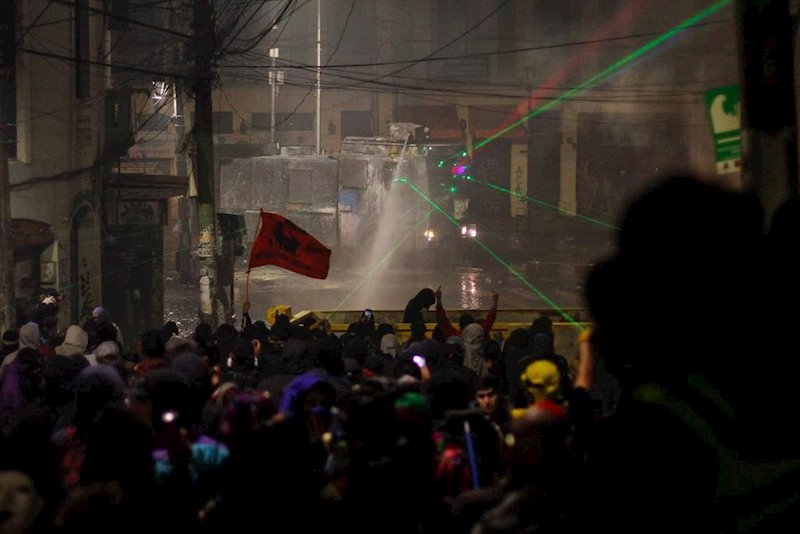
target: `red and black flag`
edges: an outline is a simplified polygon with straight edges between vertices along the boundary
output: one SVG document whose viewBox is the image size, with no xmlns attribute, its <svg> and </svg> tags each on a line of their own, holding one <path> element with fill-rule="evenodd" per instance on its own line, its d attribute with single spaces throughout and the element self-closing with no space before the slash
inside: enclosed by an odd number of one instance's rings
<svg viewBox="0 0 800 534">
<path fill-rule="evenodd" d="M 260 229 L 253 243 L 249 262 L 248 269 L 266 265 L 275 265 L 312 278 L 325 279 L 328 274 L 331 251 L 315 238 L 286 218 L 278 214 L 261 211 Z"/>
</svg>

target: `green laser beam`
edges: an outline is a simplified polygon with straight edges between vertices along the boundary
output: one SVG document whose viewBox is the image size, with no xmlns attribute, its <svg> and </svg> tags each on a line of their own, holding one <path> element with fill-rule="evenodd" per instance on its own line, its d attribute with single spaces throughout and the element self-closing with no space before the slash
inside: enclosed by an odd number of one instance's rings
<svg viewBox="0 0 800 534">
<path fill-rule="evenodd" d="M 595 224 L 613 230 L 619 230 L 618 227 L 610 223 L 573 212 L 523 194 L 491 183 L 473 179 L 469 180 L 471 181 L 512 195 L 519 199 L 525 200 L 551 209 L 557 210 L 559 214 L 563 214 Z"/>
<path fill-rule="evenodd" d="M 472 239 L 494 259 L 504 267 L 527 287 L 535 293 L 547 303 L 550 307 L 556 311 L 568 322 L 577 328 L 581 331 L 585 330 L 584 326 L 571 316 L 544 293 L 530 282 L 507 262 L 500 257 L 479 239 L 476 237 Z M 436 210 L 457 227 L 462 226 L 453 217 L 446 212 L 437 204 L 428 197 L 413 184 L 408 184 L 415 192 L 423 198 Z"/>
<path fill-rule="evenodd" d="M 624 66 L 641 57 L 656 47 L 671 39 L 679 33 L 685 30 L 730 4 L 734 0 L 721 0 L 678 24 L 591 77 L 553 99 L 547 103 L 530 112 L 516 121 L 475 145 L 472 150 L 472 153 L 499 137 L 518 127 L 528 120 L 538 116 L 567 100 L 599 84 Z"/>
<path fill-rule="evenodd" d="M 376 272 L 378 268 L 390 258 L 399 248 L 416 230 L 422 223 L 426 221 L 435 210 L 436 205 L 431 210 L 418 221 L 405 236 L 390 249 L 387 253 L 360 281 L 340 302 L 326 317 L 326 320 L 333 316 L 350 297 L 365 283 L 370 276 Z"/>
</svg>

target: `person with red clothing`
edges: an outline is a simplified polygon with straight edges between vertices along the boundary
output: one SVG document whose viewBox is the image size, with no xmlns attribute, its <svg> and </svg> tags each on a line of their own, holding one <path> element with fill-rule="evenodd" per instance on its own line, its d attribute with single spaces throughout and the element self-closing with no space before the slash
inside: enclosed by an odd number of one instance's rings
<svg viewBox="0 0 800 534">
<path fill-rule="evenodd" d="M 519 480 L 524 480 L 559 495 L 564 495 L 565 474 L 569 472 L 571 464 L 570 445 L 572 430 L 570 415 L 565 400 L 562 396 L 561 382 L 563 378 L 556 364 L 548 360 L 537 360 L 529 365 L 520 378 L 532 402 L 528 408 L 520 413 L 515 409 L 512 431 L 515 438 L 514 467 L 512 468 Z"/>
<path fill-rule="evenodd" d="M 455 336 L 461 336 L 465 327 L 476 322 L 472 314 L 466 312 L 461 315 L 459 319 L 459 329 L 456 329 L 449 320 L 446 312 L 442 305 L 441 298 L 441 287 L 438 287 L 434 294 L 436 299 L 436 311 L 437 323 L 445 338 L 449 338 Z M 492 292 L 492 307 L 484 320 L 480 323 L 483 329 L 484 337 L 488 338 L 492 327 L 496 319 L 499 294 L 496 292 Z"/>
<path fill-rule="evenodd" d="M 521 379 L 532 402 L 524 417 L 532 419 L 553 420 L 562 420 L 567 417 L 567 410 L 561 384 L 562 378 L 557 365 L 549 360 L 542 359 L 533 362 L 528 365 Z"/>
</svg>

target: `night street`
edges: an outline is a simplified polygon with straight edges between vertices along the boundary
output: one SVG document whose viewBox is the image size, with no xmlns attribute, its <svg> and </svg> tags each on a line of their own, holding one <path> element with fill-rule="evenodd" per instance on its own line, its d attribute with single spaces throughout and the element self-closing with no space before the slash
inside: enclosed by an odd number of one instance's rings
<svg viewBox="0 0 800 534">
<path fill-rule="evenodd" d="M 796 334 L 800 320 L 800 142 L 799 138 L 800 0 L 0 0 L 0 534 L 215 534 L 232 532 L 386 534 L 636 533 L 745 534 L 800 533 L 800 433 L 796 432 L 799 366 Z"/>
<path fill-rule="evenodd" d="M 468 251 L 470 257 L 465 261 L 457 254 L 438 254 L 429 250 L 418 251 L 412 256 L 398 254 L 375 269 L 373 264 L 364 264 L 352 250 L 333 249 L 330 272 L 326 280 L 313 280 L 278 267 L 258 267 L 250 274 L 250 297 L 253 319 L 264 318 L 264 312 L 270 306 L 279 304 L 290 305 L 294 312 L 306 310 L 332 311 L 361 310 L 368 307 L 377 310 L 403 310 L 408 300 L 424 287 L 442 288 L 445 306 L 451 310 L 488 309 L 491 304 L 491 294 L 496 291 L 501 295 L 500 308 L 514 310 L 549 310 L 556 306 L 567 309 L 584 308 L 582 288 L 588 270 L 611 249 L 610 242 L 601 240 L 561 239 L 557 246 L 552 239 L 530 240 L 531 248 L 523 251 L 510 250 L 502 259 L 508 262 L 515 274 L 486 252 L 468 241 L 455 243 Z M 188 331 L 197 323 L 198 289 L 180 285 L 174 271 L 165 273 L 165 320 L 175 320 L 183 331 Z M 238 258 L 234 299 L 238 317 L 244 296 L 246 275 L 246 259 Z M 435 322 L 431 307 L 430 321 Z"/>
</svg>

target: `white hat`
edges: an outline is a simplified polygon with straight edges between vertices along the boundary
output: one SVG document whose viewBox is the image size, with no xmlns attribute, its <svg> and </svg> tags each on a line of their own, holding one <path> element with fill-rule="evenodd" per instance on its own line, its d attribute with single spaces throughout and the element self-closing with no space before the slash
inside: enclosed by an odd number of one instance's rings
<svg viewBox="0 0 800 534">
<path fill-rule="evenodd" d="M 62 344 L 55 347 L 55 353 L 64 356 L 83 355 L 86 351 L 88 343 L 88 335 L 79 325 L 71 325 L 67 330 L 64 341 Z"/>
</svg>

